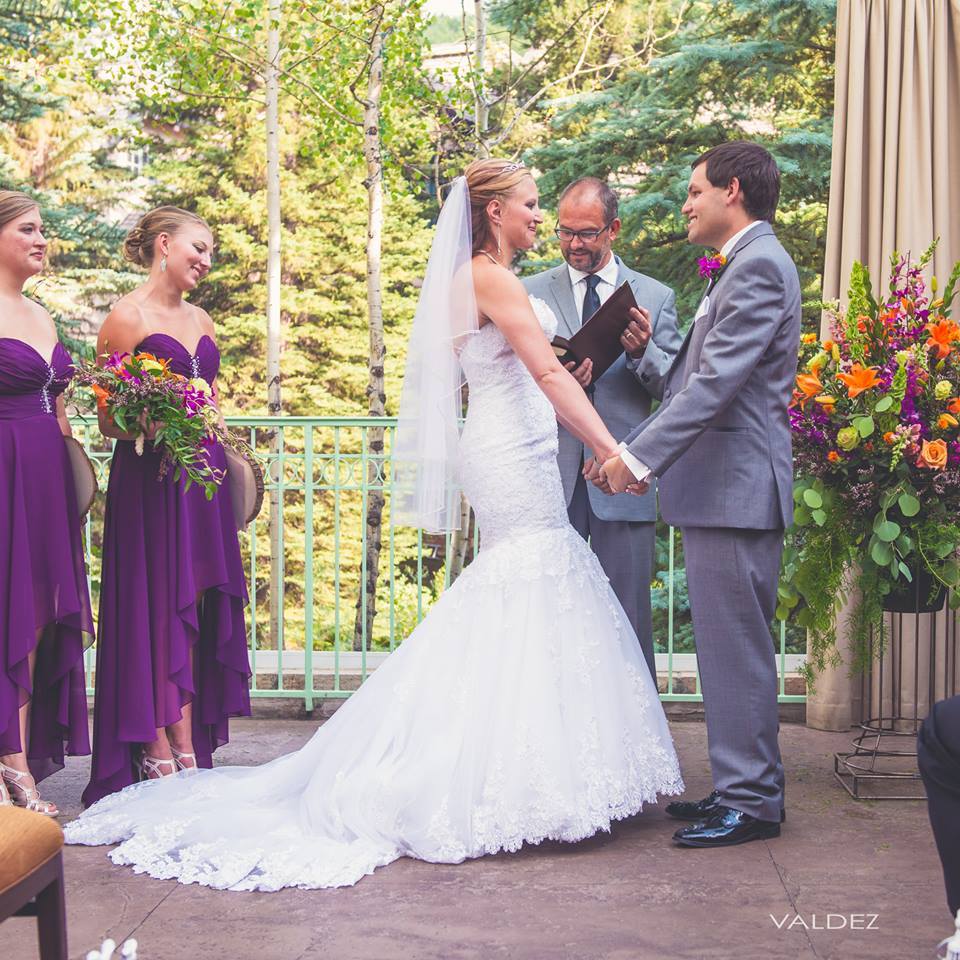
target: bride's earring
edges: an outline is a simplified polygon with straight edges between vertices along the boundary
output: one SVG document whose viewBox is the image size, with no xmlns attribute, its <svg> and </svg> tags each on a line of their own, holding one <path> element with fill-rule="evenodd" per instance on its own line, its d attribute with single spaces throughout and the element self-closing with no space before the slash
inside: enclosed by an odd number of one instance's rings
<svg viewBox="0 0 960 960">
<path fill-rule="evenodd" d="M 160 272 L 166 272 L 167 266 L 167 256 L 162 256 L 160 263 Z"/>
<path fill-rule="evenodd" d="M 501 253 L 501 226 L 502 225 L 498 224 L 497 239 L 497 249 L 498 257 Z"/>
</svg>

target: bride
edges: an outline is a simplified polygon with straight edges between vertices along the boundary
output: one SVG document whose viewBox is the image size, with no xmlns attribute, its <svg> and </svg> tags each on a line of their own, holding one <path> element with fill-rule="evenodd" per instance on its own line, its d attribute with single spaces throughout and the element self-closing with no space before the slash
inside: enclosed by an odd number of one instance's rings
<svg viewBox="0 0 960 960">
<path fill-rule="evenodd" d="M 559 363 L 549 345 L 557 320 L 542 301 L 530 300 L 508 266 L 517 251 L 531 247 L 541 218 L 535 181 L 521 164 L 488 159 L 473 162 L 455 182 L 441 213 L 411 336 L 393 467 L 393 519 L 437 531 L 459 525 L 460 485 L 478 517 L 482 543 L 479 554 L 415 630 L 301 750 L 257 767 L 222 767 L 145 781 L 100 800 L 65 828 L 68 843 L 117 844 L 110 859 L 155 877 L 236 891 L 347 886 L 401 856 L 452 864 L 547 839 L 577 842 L 636 812 L 659 796 L 683 791 L 678 764 L 664 714 L 636 638 L 593 553 L 569 524 L 557 464 L 557 418 L 604 461 L 618 447 L 577 382 Z M 469 385 L 469 412 L 459 435 L 460 386 L 464 374 Z"/>
</svg>

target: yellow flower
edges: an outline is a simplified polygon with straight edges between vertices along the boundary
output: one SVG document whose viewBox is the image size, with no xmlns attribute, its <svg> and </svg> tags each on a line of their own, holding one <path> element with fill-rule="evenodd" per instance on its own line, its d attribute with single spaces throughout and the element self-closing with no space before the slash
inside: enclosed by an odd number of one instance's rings
<svg viewBox="0 0 960 960">
<path fill-rule="evenodd" d="M 806 344 L 810 344 L 815 343 L 818 339 L 816 335 L 811 333 L 807 333 L 802 335 L 801 339 L 802 343 Z"/>
<path fill-rule="evenodd" d="M 828 356 L 822 352 L 813 356 L 807 363 L 807 369 L 816 376 L 818 376 L 821 369 L 825 366 L 828 361 Z"/>
<path fill-rule="evenodd" d="M 211 397 L 212 393 L 209 385 L 206 380 L 201 377 L 197 377 L 190 380 L 189 383 L 197 392 Z"/>
<path fill-rule="evenodd" d="M 949 414 L 942 414 L 938 420 L 938 426 L 942 431 L 950 428 L 954 428 L 958 426 L 958 420 L 953 416 Z"/>
<path fill-rule="evenodd" d="M 828 415 L 832 414 L 835 407 L 836 397 L 828 394 L 822 394 L 815 397 L 815 402 L 821 405 L 821 406 Z"/>
<path fill-rule="evenodd" d="M 949 398 L 953 392 L 952 384 L 946 380 L 941 380 L 936 383 L 934 390 L 934 395 L 937 400 L 945 400 Z"/>
<path fill-rule="evenodd" d="M 163 373 L 164 367 L 159 361 L 151 359 L 143 359 L 140 361 L 143 370 L 150 373 Z"/>
</svg>

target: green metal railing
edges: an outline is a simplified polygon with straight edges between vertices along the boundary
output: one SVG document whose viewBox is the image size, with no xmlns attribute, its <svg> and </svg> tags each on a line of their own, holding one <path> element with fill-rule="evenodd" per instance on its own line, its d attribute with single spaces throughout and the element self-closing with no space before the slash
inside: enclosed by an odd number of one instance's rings
<svg viewBox="0 0 960 960">
<path fill-rule="evenodd" d="M 260 517 L 239 535 L 251 599 L 247 619 L 253 697 L 301 698 L 309 711 L 317 700 L 348 697 L 423 617 L 440 592 L 449 585 L 453 540 L 390 525 L 390 453 L 396 421 L 392 418 L 233 417 L 227 424 L 250 444 L 264 470 L 266 494 Z M 662 700 L 701 700 L 688 611 L 681 599 L 680 536 L 671 528 L 663 527 L 658 553 L 666 564 L 653 588 L 658 599 L 655 615 L 655 638 Z M 376 490 L 385 495 L 375 619 L 372 625 L 366 621 L 366 517 L 368 498 Z M 803 685 L 796 673 L 803 660 L 798 633 L 780 621 L 771 637 L 777 651 L 781 702 L 804 701 Z M 73 427 L 97 468 L 101 492 L 106 490 L 112 444 L 100 436 L 94 420 L 76 419 Z M 85 536 L 92 600 L 96 614 L 99 588 L 100 551 L 104 498 L 100 495 L 86 521 Z M 281 616 L 269 623 L 271 569 L 269 518 L 271 495 L 277 504 Z M 384 454 L 376 457 L 369 448 L 372 431 L 384 432 Z M 95 651 L 87 652 L 88 689 L 95 685 Z M 480 545 L 474 523 L 466 545 L 468 560 Z"/>
</svg>

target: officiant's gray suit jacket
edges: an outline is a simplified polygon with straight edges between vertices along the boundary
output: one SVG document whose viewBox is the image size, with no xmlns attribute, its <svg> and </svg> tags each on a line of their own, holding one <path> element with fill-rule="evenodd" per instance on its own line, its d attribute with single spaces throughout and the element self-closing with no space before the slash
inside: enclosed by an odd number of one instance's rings
<svg viewBox="0 0 960 960">
<path fill-rule="evenodd" d="M 617 286 L 629 281 L 637 303 L 650 311 L 653 333 L 641 359 L 633 362 L 623 353 L 595 384 L 592 397 L 596 410 L 614 437 L 622 437 L 650 415 L 652 400 L 662 398 L 665 379 L 681 343 L 676 323 L 675 295 L 670 288 L 650 277 L 627 268 L 619 258 L 615 258 L 618 266 Z M 581 318 L 577 310 L 568 268 L 566 263 L 523 280 L 528 293 L 547 302 L 558 318 L 558 334 L 569 339 L 581 328 Z M 611 521 L 655 521 L 657 516 L 655 484 L 651 484 L 650 492 L 641 497 L 625 494 L 608 496 L 588 484 L 589 505 L 596 517 Z M 592 455 L 576 437 L 558 424 L 559 453 L 558 461 L 566 502 L 569 507 L 584 458 Z"/>
<path fill-rule="evenodd" d="M 782 529 L 792 523 L 792 449 L 787 407 L 794 386 L 800 333 L 801 299 L 797 270 L 768 223 L 762 223 L 748 231 L 732 249 L 727 266 L 708 295 L 708 309 L 691 326 L 666 380 L 661 407 L 627 437 L 627 448 L 660 479 L 660 509 L 664 520 L 677 527 L 720 527 L 765 530 Z"/>
</svg>

